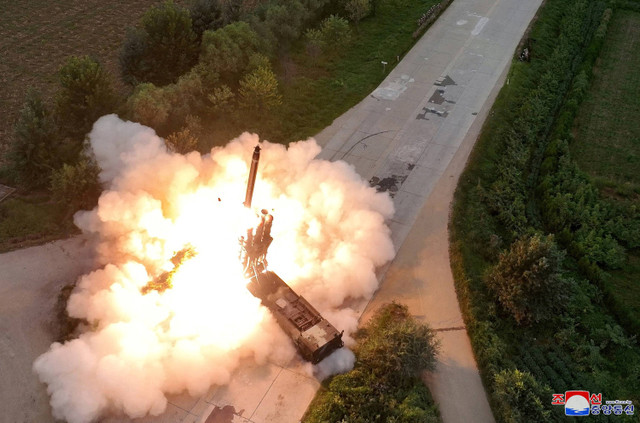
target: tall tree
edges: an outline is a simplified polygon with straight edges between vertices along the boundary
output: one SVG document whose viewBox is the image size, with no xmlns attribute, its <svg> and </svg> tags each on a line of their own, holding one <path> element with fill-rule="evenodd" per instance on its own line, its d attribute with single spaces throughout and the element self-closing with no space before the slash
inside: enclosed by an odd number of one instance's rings
<svg viewBox="0 0 640 423">
<path fill-rule="evenodd" d="M 120 65 L 123 78 L 127 83 L 134 84 L 149 82 L 159 86 L 174 82 L 197 62 L 198 54 L 198 38 L 192 27 L 192 21 L 188 10 L 177 5 L 169 0 L 158 6 L 153 7 L 146 12 L 138 29 L 129 31 L 120 55 Z"/>
<path fill-rule="evenodd" d="M 215 30 L 223 27 L 226 23 L 223 14 L 223 8 L 219 0 L 195 0 L 192 4 L 189 10 L 193 29 L 200 43 L 204 31 L 209 30 Z"/>
<path fill-rule="evenodd" d="M 81 142 L 85 135 L 91 128 L 93 124 L 100 116 L 113 112 L 116 107 L 117 101 L 108 74 L 97 61 L 87 56 L 78 57 L 72 56 L 63 64 L 59 71 L 59 78 L 60 88 L 56 96 L 55 107 L 56 118 L 64 134 Z"/>
<path fill-rule="evenodd" d="M 38 187 L 47 183 L 50 174 L 60 163 L 59 152 L 59 138 L 52 115 L 43 102 L 41 97 L 36 91 L 29 91 L 15 127 L 15 136 L 8 155 L 11 173 L 19 184 L 29 187 Z"/>
<path fill-rule="evenodd" d="M 256 54 L 259 48 L 260 41 L 257 35 L 246 22 L 236 22 L 214 31 L 205 31 L 202 43 L 201 64 L 209 70 L 217 73 L 227 80 L 237 81 L 240 75 L 246 71 L 250 63 L 252 56 Z"/>
</svg>

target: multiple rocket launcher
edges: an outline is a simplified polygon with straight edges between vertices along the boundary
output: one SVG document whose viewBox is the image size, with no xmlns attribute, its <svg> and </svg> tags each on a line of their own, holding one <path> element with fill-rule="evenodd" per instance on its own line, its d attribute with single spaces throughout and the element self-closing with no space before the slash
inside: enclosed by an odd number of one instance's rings
<svg viewBox="0 0 640 423">
<path fill-rule="evenodd" d="M 271 231 L 273 216 L 263 209 L 260 213 L 260 220 L 256 228 L 248 228 L 246 236 L 240 237 L 240 260 L 243 266 L 245 276 L 249 281 L 247 285 L 248 290 L 264 304 L 272 313 L 280 326 L 291 339 L 304 359 L 316 364 L 344 345 L 342 339 L 343 332 L 339 332 L 305 299 L 297 294 L 274 272 L 267 270 L 266 256 L 268 248 L 273 240 L 271 236 Z M 253 153 L 244 205 L 250 209 L 252 200 L 260 155 L 260 147 L 256 146 Z"/>
</svg>

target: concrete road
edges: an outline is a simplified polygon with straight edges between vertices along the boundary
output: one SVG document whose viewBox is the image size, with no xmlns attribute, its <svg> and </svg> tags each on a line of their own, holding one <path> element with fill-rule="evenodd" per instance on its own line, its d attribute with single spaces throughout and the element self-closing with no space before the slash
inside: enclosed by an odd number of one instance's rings
<svg viewBox="0 0 640 423">
<path fill-rule="evenodd" d="M 382 286 L 368 310 L 383 302 L 397 299 L 408 303 L 412 312 L 440 331 L 443 349 L 436 371 L 425 377 L 440 407 L 444 422 L 493 422 L 458 307 L 449 266 L 447 232 L 448 213 L 451 195 L 483 119 L 492 102 L 491 96 L 512 57 L 515 47 L 542 0 L 454 0 L 448 9 L 374 92 L 317 136 L 324 149 L 320 157 L 350 162 L 365 179 L 393 196 L 397 212 L 390 224 L 398 255 L 393 263 L 380 271 Z M 0 374 L 11 376 L 0 385 L 3 413 L 12 422 L 50 421 L 45 389 L 30 372 L 33 359 L 48 348 L 51 334 L 41 327 L 47 324 L 58 288 L 86 270 L 85 265 L 69 258 L 68 250 L 83 254 L 81 239 L 73 239 L 0 256 L 0 323 Z M 213 388 L 203 397 L 173 396 L 166 412 L 158 417 L 135 420 L 146 422 L 227 422 L 298 422 L 319 386 L 316 380 L 307 376 L 300 360 L 287 363 L 273 363 L 263 366 L 248 365 L 237 372 L 229 386 Z M 108 417 L 103 422 L 127 422 L 124 417 Z M 359 309 L 364 312 L 368 304 L 362 303 Z"/>
<path fill-rule="evenodd" d="M 504 80 L 516 46 L 541 3 L 537 0 L 456 0 L 372 95 L 342 116 L 316 137 L 324 147 L 321 157 L 333 160 L 347 160 L 370 183 L 393 196 L 396 213 L 391 223 L 392 235 L 398 253 L 392 263 L 381 271 L 382 286 L 364 312 L 363 321 L 382 303 L 397 300 L 407 304 L 412 314 L 438 331 L 442 348 L 435 371 L 424 376 L 438 406 L 445 423 L 494 422 L 458 305 L 450 267 L 447 230 L 450 206 L 457 182 L 486 116 Z"/>
<path fill-rule="evenodd" d="M 2 409 L 0 416 L 0 422 L 15 423 L 54 422 L 49 405 L 49 398 L 44 387 L 31 370 L 34 360 L 41 354 L 48 349 L 54 338 L 55 310 L 58 295 L 62 287 L 74 281 L 81 275 L 92 269 L 93 265 L 91 250 L 84 247 L 84 240 L 78 237 L 40 246 L 16 251 L 0 255 L 0 405 Z"/>
</svg>

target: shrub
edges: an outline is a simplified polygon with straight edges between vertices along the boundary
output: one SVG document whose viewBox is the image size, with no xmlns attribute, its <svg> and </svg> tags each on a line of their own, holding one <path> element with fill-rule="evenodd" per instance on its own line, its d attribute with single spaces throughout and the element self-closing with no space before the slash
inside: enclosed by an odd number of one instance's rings
<svg viewBox="0 0 640 423">
<path fill-rule="evenodd" d="M 532 236 L 524 236 L 515 241 L 509 250 L 500 254 L 499 261 L 489 272 L 486 279 L 487 285 L 496 295 L 501 306 L 510 313 L 519 324 L 527 324 L 551 318 L 559 309 L 562 302 L 558 296 L 564 292 L 564 283 L 559 273 L 563 255 L 557 248 L 552 236 L 543 237 L 537 234 Z"/>
<path fill-rule="evenodd" d="M 190 16 L 192 21 L 192 26 L 193 30 L 196 35 L 199 43 L 201 41 L 203 33 L 207 30 L 216 30 L 226 25 L 223 14 L 223 8 L 219 0 L 195 0 L 189 9 Z"/>
<path fill-rule="evenodd" d="M 347 20 L 336 15 L 332 15 L 322 21 L 319 29 L 309 29 L 305 34 L 307 41 L 307 50 L 311 56 L 316 56 L 321 52 L 325 52 L 330 51 L 335 52 L 340 51 L 349 40 L 351 35 L 349 25 Z"/>
<path fill-rule="evenodd" d="M 359 21 L 368 15 L 371 11 L 371 0 L 347 0 L 345 7 L 350 19 L 357 25 Z"/>
<path fill-rule="evenodd" d="M 507 423 L 534 422 L 544 422 L 551 421 L 551 411 L 545 406 L 551 395 L 549 388 L 541 386 L 531 374 L 527 372 L 522 372 L 517 369 L 513 370 L 503 370 L 494 376 L 494 396 L 496 400 L 496 408 L 498 420 Z"/>
<path fill-rule="evenodd" d="M 50 174 L 60 164 L 59 149 L 59 138 L 52 115 L 43 102 L 41 97 L 36 91 L 29 91 L 14 130 L 16 135 L 9 151 L 10 172 L 17 182 L 25 186 L 38 187 L 48 182 Z"/>
<path fill-rule="evenodd" d="M 116 108 L 117 100 L 112 88 L 111 82 L 107 73 L 97 61 L 87 56 L 79 57 L 71 56 L 59 70 L 59 77 L 60 89 L 56 95 L 55 112 L 60 127 L 65 135 L 78 140 L 77 147 L 79 152 L 82 146 L 82 141 L 86 133 L 88 133 L 97 119 L 102 116 L 113 112 Z"/>
<path fill-rule="evenodd" d="M 225 79 L 229 81 L 237 81 L 239 75 L 245 72 L 249 65 L 251 57 L 257 53 L 259 49 L 259 42 L 258 35 L 250 27 L 246 22 L 235 22 L 215 31 L 205 31 L 202 42 L 200 62 L 201 65 L 220 75 Z"/>
<path fill-rule="evenodd" d="M 166 137 L 165 142 L 170 151 L 175 152 L 181 154 L 185 154 L 195 150 L 198 145 L 198 138 L 192 134 L 190 128 L 184 128 L 181 130 L 173 133 Z"/>
<path fill-rule="evenodd" d="M 150 83 L 146 83 L 138 85 L 135 90 L 128 100 L 128 107 L 133 121 L 135 121 L 156 129 L 163 127 L 167 122 L 171 106 L 170 102 L 163 89 L 156 86 Z"/>
<path fill-rule="evenodd" d="M 240 81 L 239 97 L 241 106 L 256 113 L 261 113 L 266 111 L 281 104 L 282 100 L 281 96 L 278 91 L 278 82 L 275 75 L 269 66 L 260 66 L 256 69 L 247 75 Z"/>
<path fill-rule="evenodd" d="M 98 181 L 99 167 L 88 158 L 84 157 L 74 165 L 65 164 L 59 169 L 53 172 L 51 176 L 51 189 L 54 199 L 60 203 L 68 205 L 68 209 L 72 213 L 80 209 L 90 209 L 94 207 L 101 192 L 101 187 Z"/>
<path fill-rule="evenodd" d="M 321 391 L 313 402 L 303 420 L 307 422 L 338 422 L 342 421 L 368 423 L 377 422 L 435 423 L 439 421 L 437 409 L 433 402 L 427 389 L 419 377 L 422 371 L 433 368 L 438 347 L 434 332 L 411 317 L 406 306 L 393 303 L 380 308 L 358 337 L 358 345 L 355 350 L 357 361 L 354 369 L 348 373 L 336 376 L 331 380 L 325 391 Z"/>
<path fill-rule="evenodd" d="M 160 86 L 175 82 L 179 76 L 184 74 L 196 63 L 198 56 L 198 42 L 196 34 L 193 30 L 191 18 L 188 11 L 169 0 L 158 6 L 154 6 L 145 13 L 138 29 L 129 31 L 122 48 L 120 58 L 121 73 L 124 81 L 133 85 L 145 82 L 149 82 Z"/>
</svg>

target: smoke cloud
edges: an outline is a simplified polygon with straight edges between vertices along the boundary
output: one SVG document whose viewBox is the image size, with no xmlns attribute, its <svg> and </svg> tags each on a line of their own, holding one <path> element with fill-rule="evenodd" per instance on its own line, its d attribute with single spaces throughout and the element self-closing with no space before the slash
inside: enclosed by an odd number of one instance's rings
<svg viewBox="0 0 640 423">
<path fill-rule="evenodd" d="M 246 133 L 206 155 L 193 152 L 186 155 L 171 153 L 152 129 L 108 115 L 98 120 L 89 136 L 91 147 L 101 169 L 100 178 L 105 188 L 95 209 L 76 213 L 75 224 L 94 241 L 100 268 L 80 278 L 68 304 L 69 316 L 86 319 L 90 324 L 78 338 L 63 344 L 55 343 L 34 362 L 34 370 L 47 386 L 54 416 L 72 423 L 87 423 L 111 410 L 122 411 L 132 418 L 163 413 L 167 403 L 166 395 L 185 391 L 194 396 L 203 394 L 211 385 L 227 383 L 240 360 L 248 357 L 258 362 L 286 360 L 296 352 L 267 309 L 247 291 L 238 259 L 238 238 L 253 222 L 255 214 L 242 206 L 252 150 L 259 141 L 258 135 Z M 388 196 L 371 189 L 347 163 L 315 160 L 320 148 L 313 139 L 284 146 L 264 141 L 253 202 L 255 207 L 269 210 L 274 216 L 272 235 L 274 239 L 267 256 L 269 266 L 340 330 L 345 330 L 346 342 L 357 327 L 357 313 L 344 305 L 346 299 L 369 299 L 378 286 L 374 271 L 395 255 L 385 219 L 392 217 L 394 207 Z M 319 378 L 353 367 L 354 355 L 343 348 L 314 368 Z M 171 272 L 173 286 L 162 292 L 151 290 L 143 295 L 144 286 Z M 194 251 L 194 256 L 177 265 L 171 259 L 185 247 Z"/>
</svg>

